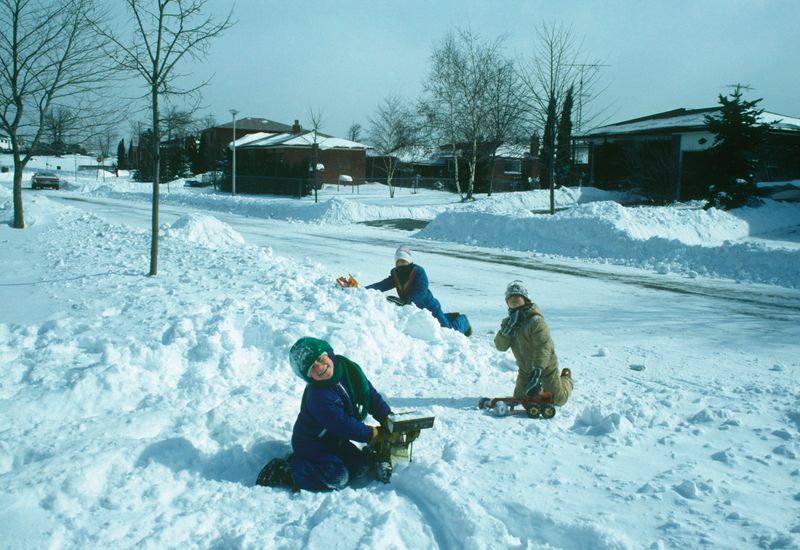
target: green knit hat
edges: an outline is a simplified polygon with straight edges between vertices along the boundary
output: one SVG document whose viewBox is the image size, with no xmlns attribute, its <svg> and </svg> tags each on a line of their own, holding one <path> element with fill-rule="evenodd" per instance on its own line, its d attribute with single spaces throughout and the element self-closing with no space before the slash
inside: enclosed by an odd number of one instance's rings
<svg viewBox="0 0 800 550">
<path fill-rule="evenodd" d="M 308 375 L 308 371 L 313 364 L 323 353 L 327 353 L 330 358 L 335 361 L 335 356 L 331 347 L 326 341 L 320 339 L 309 337 L 302 337 L 292 347 L 289 353 L 290 363 L 295 373 L 308 383 L 315 382 Z"/>
</svg>

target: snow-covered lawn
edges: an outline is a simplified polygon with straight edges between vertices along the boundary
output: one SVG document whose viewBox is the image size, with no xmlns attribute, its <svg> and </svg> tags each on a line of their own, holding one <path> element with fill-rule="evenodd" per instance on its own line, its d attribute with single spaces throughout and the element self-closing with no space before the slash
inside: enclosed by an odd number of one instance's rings
<svg viewBox="0 0 800 550">
<path fill-rule="evenodd" d="M 228 195 L 171 184 L 161 197 L 164 210 L 158 276 L 147 277 L 150 241 L 140 213 L 146 212 L 150 186 L 123 181 L 104 182 L 81 177 L 65 191 L 25 192 L 27 230 L 0 225 L 0 419 L 0 546 L 14 548 L 538 548 L 797 547 L 800 542 L 800 312 L 797 206 L 771 203 L 762 209 L 731 213 L 685 208 L 622 208 L 597 190 L 561 190 L 558 204 L 567 209 L 553 217 L 533 214 L 549 204 L 545 193 L 501 195 L 464 205 L 445 193 L 400 191 L 393 201 L 381 186 L 364 186 L 358 194 L 326 187 L 320 201 Z M 291 372 L 286 351 L 304 334 L 328 339 L 336 351 L 357 360 L 394 409 L 431 411 L 437 422 L 415 443 L 413 463 L 399 465 L 390 483 L 319 495 L 253 487 L 254 478 L 267 459 L 286 452 L 303 385 Z M 495 351 L 491 339 L 503 315 L 504 284 L 523 279 L 549 322 L 561 364 L 572 369 L 577 388 L 552 421 L 496 417 L 475 408 L 479 396 L 506 394 L 512 389 L 516 370 L 512 356 Z M 467 313 L 476 331 L 471 339 L 439 327 L 425 311 L 391 306 L 378 292 L 335 287 L 334 277 L 350 271 L 366 284 L 388 273 L 396 244 L 409 244 L 446 309 Z M 419 233 L 360 225 L 358 221 L 409 217 L 432 221 Z M 7 223 L 12 217 L 8 174 L 0 174 L 0 217 Z"/>
</svg>

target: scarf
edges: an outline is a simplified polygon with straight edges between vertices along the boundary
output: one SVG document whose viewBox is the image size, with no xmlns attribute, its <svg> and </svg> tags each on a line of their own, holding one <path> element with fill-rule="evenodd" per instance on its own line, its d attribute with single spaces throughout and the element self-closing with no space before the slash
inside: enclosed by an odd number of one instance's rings
<svg viewBox="0 0 800 550">
<path fill-rule="evenodd" d="M 363 421 L 369 412 L 369 404 L 370 398 L 369 383 L 360 366 L 343 355 L 335 355 L 329 344 L 323 340 L 309 337 L 304 337 L 297 341 L 290 350 L 290 362 L 296 374 L 306 381 L 310 385 L 322 388 L 328 388 L 340 383 L 351 397 L 354 414 L 359 421 Z M 335 369 L 330 379 L 318 381 L 308 377 L 307 371 L 322 353 L 326 353 L 333 363 Z"/>
</svg>

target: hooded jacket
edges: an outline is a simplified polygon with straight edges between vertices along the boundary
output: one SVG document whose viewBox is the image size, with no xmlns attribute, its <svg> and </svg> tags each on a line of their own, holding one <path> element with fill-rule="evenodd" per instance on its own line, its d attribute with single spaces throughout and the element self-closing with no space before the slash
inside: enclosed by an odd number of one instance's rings
<svg viewBox="0 0 800 550">
<path fill-rule="evenodd" d="M 563 405 L 567 400 L 571 391 L 571 387 L 567 387 L 566 382 L 562 383 L 557 358 L 549 329 L 537 305 L 533 303 L 528 310 L 522 312 L 522 318 L 511 334 L 507 336 L 498 331 L 494 339 L 495 346 L 500 351 L 505 351 L 511 348 L 518 367 L 518 373 L 517 382 L 514 393 L 514 397 L 523 397 L 524 389 L 530 378 L 534 367 L 543 368 L 542 381 L 542 390 L 553 393 L 554 404 Z"/>
</svg>

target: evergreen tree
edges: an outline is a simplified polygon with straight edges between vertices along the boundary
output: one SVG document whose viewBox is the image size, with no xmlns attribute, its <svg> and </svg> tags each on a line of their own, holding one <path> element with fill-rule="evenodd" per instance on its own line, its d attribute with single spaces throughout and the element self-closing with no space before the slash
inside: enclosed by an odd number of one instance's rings
<svg viewBox="0 0 800 550">
<path fill-rule="evenodd" d="M 128 170 L 128 165 L 126 157 L 126 150 L 124 142 L 124 139 L 121 139 L 118 145 L 117 150 L 117 168 L 120 170 Z"/>
<path fill-rule="evenodd" d="M 212 169 L 208 166 L 207 157 L 208 141 L 206 136 L 207 132 L 201 132 L 199 143 L 195 153 L 192 157 L 192 170 L 193 174 L 202 174 Z"/>
<path fill-rule="evenodd" d="M 133 144 L 134 140 L 132 138 L 129 143 L 126 161 L 127 166 L 129 170 L 133 170 L 138 169 L 138 165 L 137 160 L 134 156 L 134 148 Z"/>
<path fill-rule="evenodd" d="M 570 185 L 572 182 L 572 166 L 571 135 L 572 129 L 571 114 L 573 106 L 573 87 L 571 86 L 568 90 L 563 103 L 561 115 L 558 128 L 556 149 L 555 168 L 555 177 L 557 185 Z"/>
<path fill-rule="evenodd" d="M 553 189 L 554 185 L 552 174 L 554 166 L 555 140 L 556 102 L 554 95 L 551 95 L 548 105 L 547 115 L 544 129 L 540 159 L 540 179 L 543 188 Z"/>
<path fill-rule="evenodd" d="M 145 182 L 151 182 L 153 179 L 153 163 L 152 156 L 154 137 L 151 129 L 146 129 L 141 135 L 137 148 L 139 156 L 138 164 L 135 177 L 136 181 Z"/>
<path fill-rule="evenodd" d="M 716 135 L 711 153 L 714 170 L 714 180 L 709 188 L 708 202 L 704 208 L 716 207 L 728 209 L 744 205 L 754 193 L 753 173 L 755 168 L 755 155 L 765 139 L 768 125 L 758 123 L 758 118 L 764 110 L 756 108 L 761 99 L 750 101 L 743 100 L 742 86 L 737 84 L 729 97 L 719 95 L 719 102 L 722 107 L 718 115 L 706 115 L 705 121 L 709 131 Z"/>
</svg>

